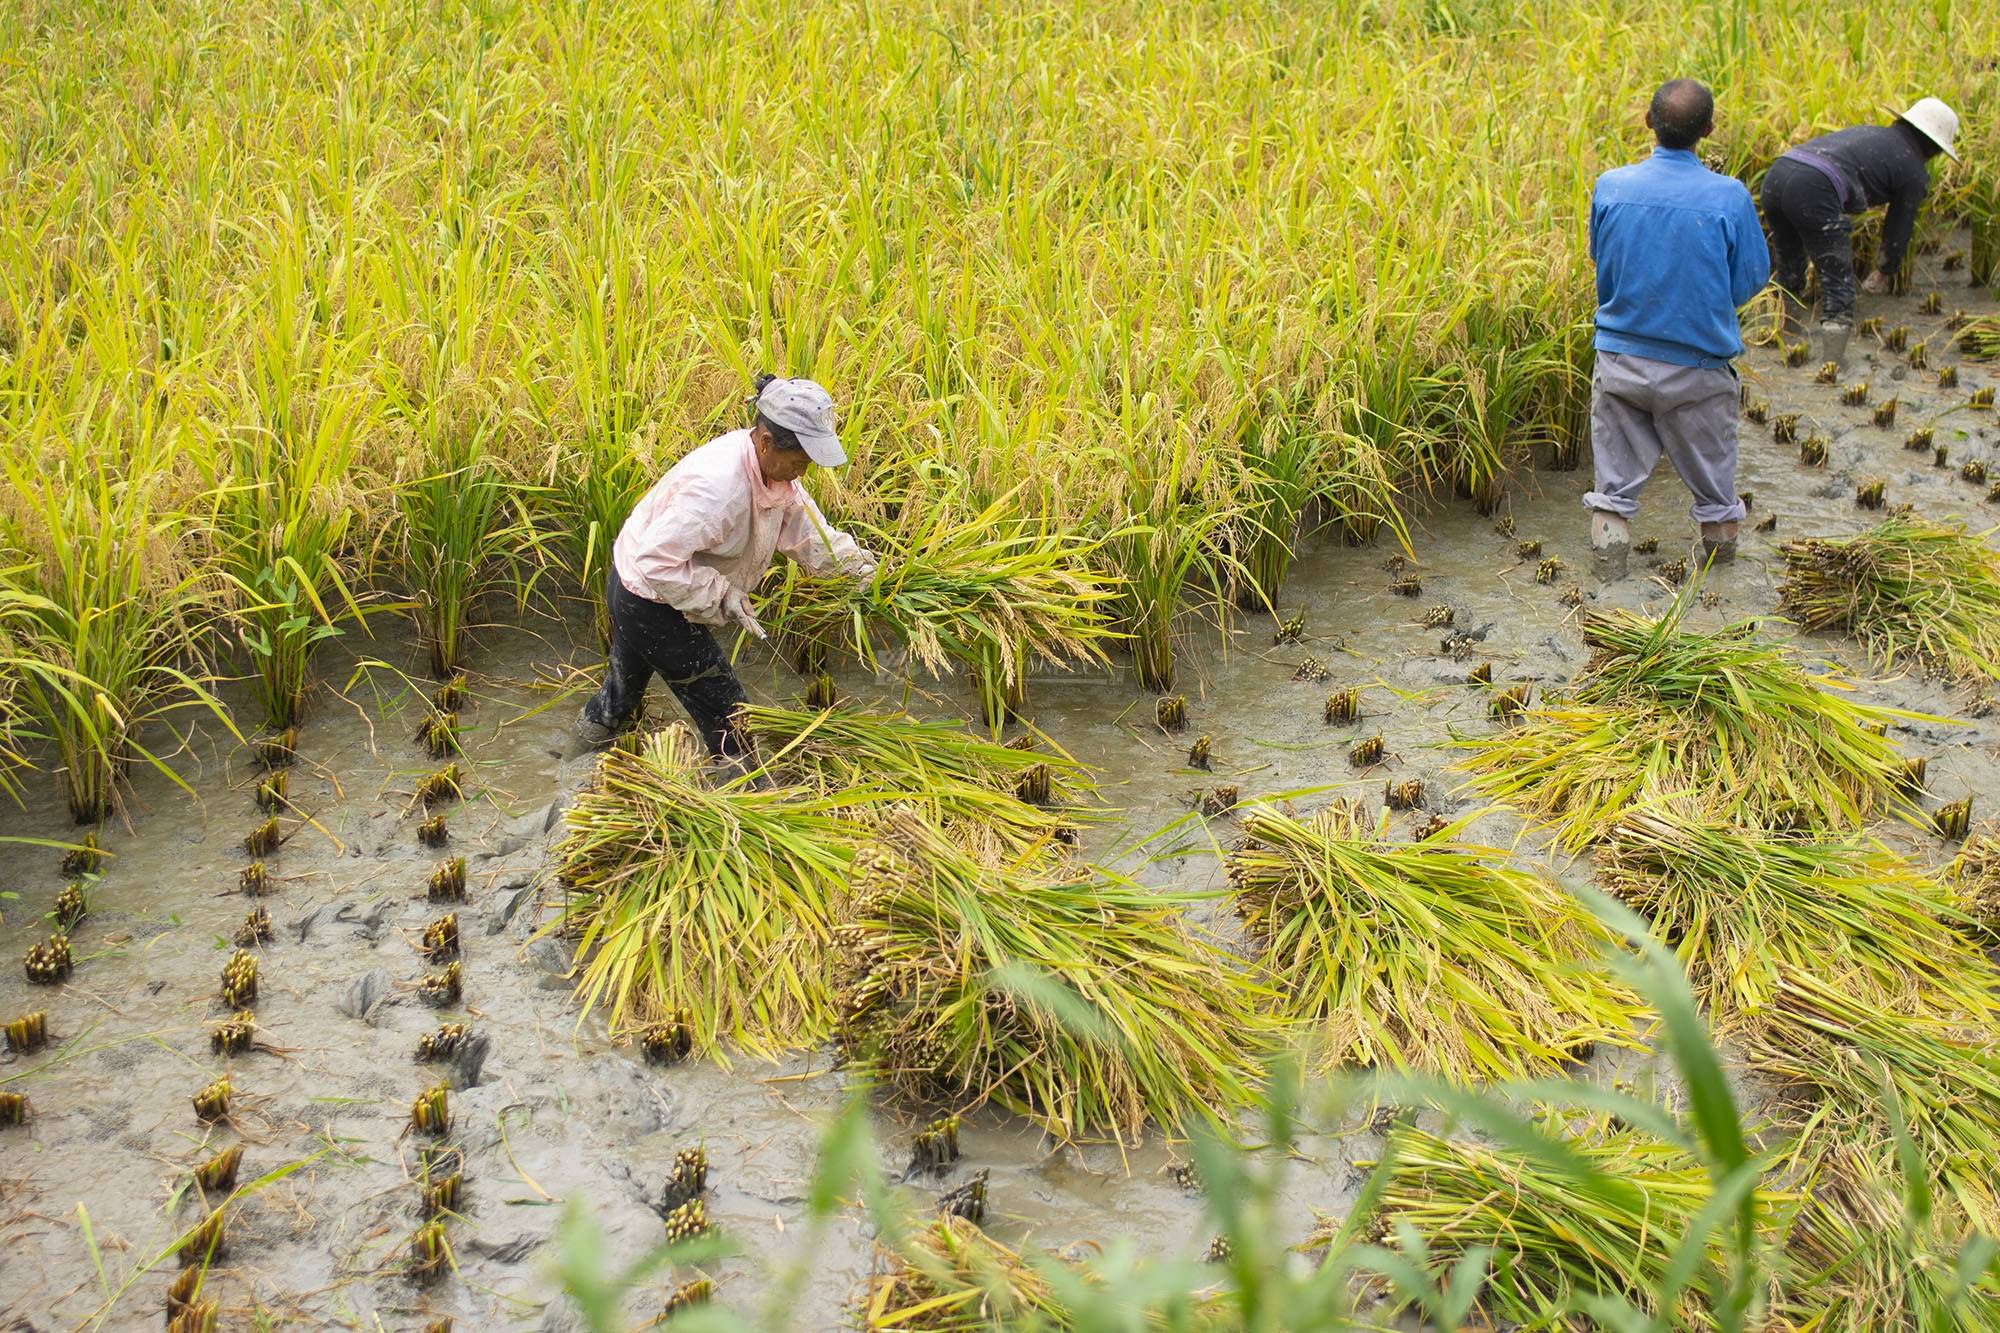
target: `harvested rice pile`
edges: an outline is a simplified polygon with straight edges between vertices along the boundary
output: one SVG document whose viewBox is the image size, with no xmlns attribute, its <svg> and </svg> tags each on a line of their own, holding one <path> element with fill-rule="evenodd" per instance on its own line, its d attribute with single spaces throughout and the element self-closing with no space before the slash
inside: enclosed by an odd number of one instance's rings
<svg viewBox="0 0 2000 1333">
<path fill-rule="evenodd" d="M 1791 969 L 1838 977 L 1845 992 L 1897 1012 L 1931 1012 L 1962 1018 L 1994 1016 L 1999 976 L 1961 928 L 1969 924 L 1950 906 L 1940 885 L 1874 840 L 1857 835 L 1751 831 L 1714 824 L 1687 807 L 1634 810 L 1619 821 L 1602 850 L 1598 868 L 1607 888 L 1652 921 L 1656 933 L 1676 951 L 1716 1023 L 1730 1030 L 1771 1004 L 1779 975 Z"/>
<path fill-rule="evenodd" d="M 556 924 L 576 936 L 578 990 L 586 1008 L 607 1003 L 613 1029 L 667 1018 L 689 1022 L 700 1051 L 718 1055 L 724 1041 L 760 1056 L 824 1039 L 834 1018 L 824 974 L 834 892 L 847 878 L 852 838 L 845 804 L 810 789 L 712 785 L 701 743 L 677 724 L 605 753 L 592 784 L 565 814 L 568 832 L 555 852 L 566 906 Z"/>
<path fill-rule="evenodd" d="M 1947 872 L 1947 881 L 1955 904 L 1988 938 L 2000 938 L 2000 835 L 1983 830 L 1968 837 Z"/>
<path fill-rule="evenodd" d="M 2000 1042 L 1989 1022 L 1950 1019 L 1933 1014 L 1893 1015 L 1851 998 L 1840 982 L 1803 970 L 1780 975 L 1772 1002 L 1744 1038 L 1744 1058 L 1752 1069 L 1779 1082 L 1792 1096 L 1788 1126 L 1799 1135 L 1795 1153 L 1808 1159 L 1833 1155 L 1866 1179 L 1892 1182 L 1898 1175 L 1894 1129 L 1883 1099 L 1889 1093 L 1938 1199 L 1990 1235 L 2000 1234 L 2000 1100 Z"/>
<path fill-rule="evenodd" d="M 1840 630 L 1856 636 L 1878 662 L 1909 661 L 1950 676 L 2000 678 L 2000 556 L 1988 543 L 1992 534 L 1968 532 L 1962 523 L 1933 521 L 1912 514 L 1891 517 L 1872 529 L 1847 539 L 1807 538 L 1782 545 L 1787 574 L 1780 588 L 1780 612 L 1810 630 Z"/>
<path fill-rule="evenodd" d="M 1263 808 L 1244 818 L 1245 842 L 1227 858 L 1235 904 L 1274 982 L 1280 1014 L 1301 1030 L 1317 1067 L 1383 1066 L 1437 1073 L 1456 1080 L 1500 1079 L 1552 1073 L 1599 1042 L 1631 1043 L 1643 1011 L 1639 1000 L 1600 965 L 1609 941 L 1596 921 L 1558 885 L 1511 864 L 1503 852 L 1458 844 L 1447 834 L 1412 843 L 1395 843 L 1355 805 L 1337 803 L 1304 820 Z"/>
<path fill-rule="evenodd" d="M 1587 1328 L 1576 1313 L 1592 1293 L 1613 1293 L 1685 1330 L 1719 1327 L 1702 1296 L 1711 1284 L 1719 1286 L 1729 1260 L 1718 1228 L 1701 1245 L 1682 1296 L 1671 1311 L 1654 1308 L 1681 1240 L 1702 1225 L 1697 1219 L 1714 1191 L 1710 1172 L 1686 1148 L 1601 1119 L 1566 1126 L 1560 1145 L 1552 1138 L 1547 1153 L 1510 1152 L 1405 1126 L 1397 1128 L 1384 1157 L 1389 1178 L 1365 1238 L 1384 1240 L 1399 1222 L 1416 1228 L 1430 1249 L 1423 1262 L 1440 1282 L 1465 1254 L 1490 1249 L 1490 1279 L 1475 1304 L 1488 1318 L 1534 1328 Z M 1782 1236 L 1797 1201 L 1787 1195 L 1760 1190 L 1751 1196 L 1759 1231 Z M 1324 1241 L 1337 1229 L 1329 1222 L 1316 1233 Z"/>
<path fill-rule="evenodd" d="M 1168 1128 L 1227 1114 L 1251 1101 L 1269 1028 L 1257 1015 L 1258 990 L 1229 956 L 1183 923 L 1189 896 L 1152 890 L 1046 856 L 1011 860 L 996 843 L 976 849 L 916 818 L 885 821 L 880 842 L 858 865 L 852 911 L 840 926 L 837 971 L 844 1045 L 865 1072 L 916 1097 L 968 1107 L 990 1101 L 1028 1117 L 1060 1139 L 1103 1133 L 1132 1137 L 1149 1116 Z"/>
<path fill-rule="evenodd" d="M 1684 595 L 1666 616 L 1653 621 L 1623 610 L 1585 615 L 1584 635 L 1596 652 L 1565 694 L 1524 710 L 1517 721 L 1487 736 L 1459 738 L 1474 789 L 1552 825 L 1568 850 L 1580 850 L 1603 835 L 1628 806 L 1656 797 L 1690 793 L 1707 819 L 1754 828 L 1846 828 L 1907 803 L 1909 788 L 1903 761 L 1885 733 L 1890 722 L 1919 716 L 1847 698 L 1848 686 L 1832 676 L 1808 672 L 1786 648 L 1756 638 L 1756 621 L 1744 621 L 1708 634 L 1683 627 L 1692 600 Z"/>
</svg>

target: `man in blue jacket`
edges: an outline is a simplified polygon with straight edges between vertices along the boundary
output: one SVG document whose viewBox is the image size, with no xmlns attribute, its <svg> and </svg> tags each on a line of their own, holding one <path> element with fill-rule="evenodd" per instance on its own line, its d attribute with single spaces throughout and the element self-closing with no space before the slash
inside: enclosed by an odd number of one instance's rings
<svg viewBox="0 0 2000 1333">
<path fill-rule="evenodd" d="M 1664 451 L 1692 494 L 1705 562 L 1733 559 L 1744 506 L 1735 491 L 1740 383 L 1730 362 L 1743 351 L 1736 311 L 1765 285 L 1770 272 L 1767 246 L 1751 196 L 1743 183 L 1704 168 L 1692 149 L 1713 130 L 1713 98 L 1706 86 L 1680 78 L 1658 88 L 1645 119 L 1659 143 L 1649 160 L 1603 173 L 1594 187 L 1590 219 L 1590 253 L 1596 265 L 1598 299 L 1591 425 L 1596 487 L 1583 498 L 1591 513 L 1593 567 L 1606 582 L 1624 576 L 1638 496 Z"/>
</svg>

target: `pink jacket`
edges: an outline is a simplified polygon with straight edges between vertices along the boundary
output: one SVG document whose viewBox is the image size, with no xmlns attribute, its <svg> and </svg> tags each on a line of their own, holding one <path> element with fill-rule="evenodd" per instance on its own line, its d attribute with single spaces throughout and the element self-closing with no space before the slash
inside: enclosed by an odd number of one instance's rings
<svg viewBox="0 0 2000 1333">
<path fill-rule="evenodd" d="M 747 428 L 709 440 L 678 462 L 632 509 L 613 546 L 613 563 L 620 581 L 632 594 L 671 605 L 699 624 L 723 624 L 722 599 L 731 586 L 747 594 L 764 578 L 775 552 L 784 552 L 811 573 L 857 572 L 866 561 L 852 537 L 829 526 L 812 498 L 797 481 L 772 486 L 764 480 Z"/>
</svg>

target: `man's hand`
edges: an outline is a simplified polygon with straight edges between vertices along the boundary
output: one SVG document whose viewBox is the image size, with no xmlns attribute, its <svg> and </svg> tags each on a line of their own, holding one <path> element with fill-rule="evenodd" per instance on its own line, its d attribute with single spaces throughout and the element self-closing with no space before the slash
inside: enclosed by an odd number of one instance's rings
<svg viewBox="0 0 2000 1333">
<path fill-rule="evenodd" d="M 721 606 L 724 615 L 757 640 L 768 640 L 768 635 L 756 618 L 749 596 L 732 587 L 724 595 Z"/>
<path fill-rule="evenodd" d="M 866 581 L 873 577 L 881 566 L 880 558 L 868 548 L 860 547 L 850 565 L 849 574 L 858 581 Z"/>
<path fill-rule="evenodd" d="M 1860 290 L 1871 295 L 1878 295 L 1888 293 L 1891 287 L 1891 276 L 1877 270 L 1870 273 L 1866 279 L 1860 284 Z"/>
</svg>

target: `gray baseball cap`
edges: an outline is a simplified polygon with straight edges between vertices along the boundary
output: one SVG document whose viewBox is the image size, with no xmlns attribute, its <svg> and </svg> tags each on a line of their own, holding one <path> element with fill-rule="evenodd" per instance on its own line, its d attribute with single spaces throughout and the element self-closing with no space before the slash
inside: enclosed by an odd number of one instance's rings
<svg viewBox="0 0 2000 1333">
<path fill-rule="evenodd" d="M 846 465 L 848 458 L 836 434 L 833 402 L 827 390 L 813 380 L 777 378 L 765 386 L 755 402 L 758 413 L 772 424 L 789 430 L 797 437 L 811 461 L 826 468 Z"/>
</svg>

